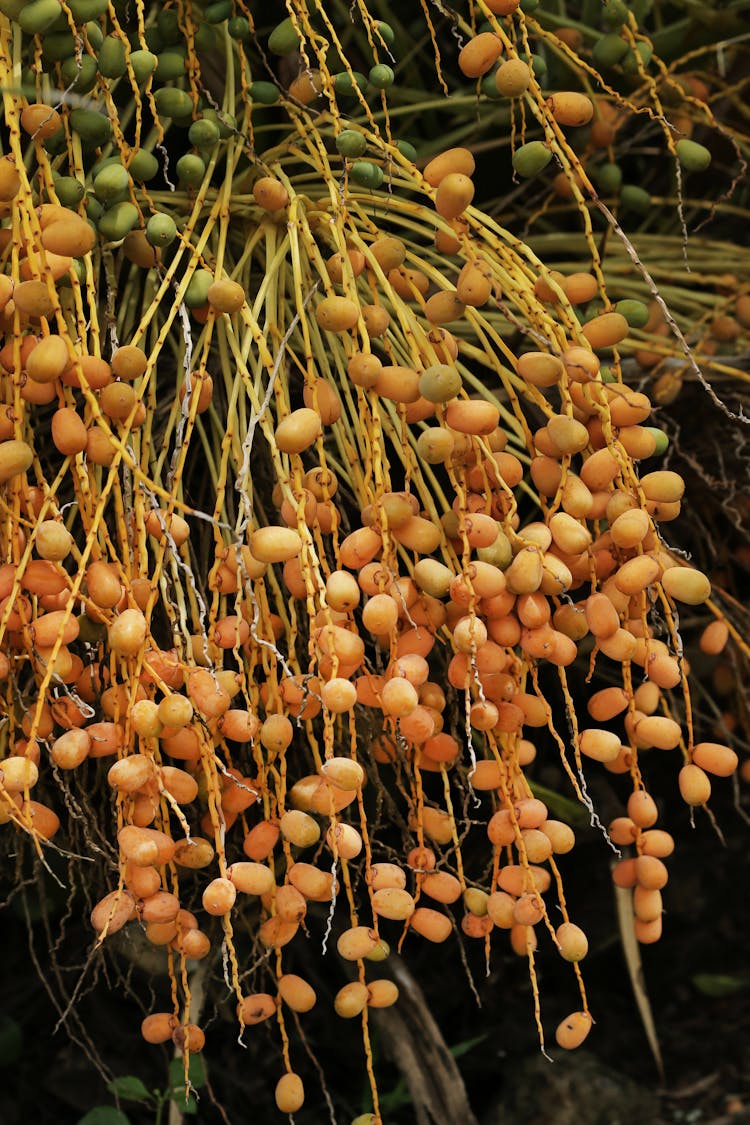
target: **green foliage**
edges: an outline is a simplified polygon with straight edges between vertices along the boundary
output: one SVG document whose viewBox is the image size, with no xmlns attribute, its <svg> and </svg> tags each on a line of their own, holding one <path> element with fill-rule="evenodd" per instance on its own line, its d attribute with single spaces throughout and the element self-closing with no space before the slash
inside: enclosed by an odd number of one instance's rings
<svg viewBox="0 0 750 1125">
<path fill-rule="evenodd" d="M 169 1065 L 167 1086 L 165 1090 L 157 1089 L 150 1090 L 140 1078 L 134 1075 L 121 1076 L 108 1083 L 108 1089 L 118 1101 L 146 1103 L 154 1107 L 157 1125 L 162 1121 L 165 1107 L 169 1101 L 175 1102 L 183 1115 L 194 1116 L 198 1114 L 198 1100 L 194 1092 L 204 1086 L 207 1080 L 205 1064 L 201 1056 L 193 1055 L 189 1058 L 187 1086 L 182 1057 L 172 1059 Z M 77 1125 L 130 1125 L 129 1118 L 118 1108 L 107 1106 L 97 1106 L 80 1119 Z M 3 1025 L 0 1021 L 0 1065 L 2 1065 Z"/>
<path fill-rule="evenodd" d="M 207 1079 L 205 1064 L 201 1055 L 191 1055 L 189 1059 L 188 1074 L 189 1086 L 195 1089 L 200 1089 L 205 1086 Z M 173 1090 L 184 1089 L 184 1070 L 182 1058 L 175 1058 L 169 1064 L 169 1085 Z"/>
<path fill-rule="evenodd" d="M 114 1080 L 108 1084 L 108 1089 L 118 1098 L 122 1100 L 136 1101 L 151 1100 L 153 1096 L 142 1081 L 137 1076 L 123 1076 Z"/>
<path fill-rule="evenodd" d="M 85 1114 L 86 1115 L 78 1120 L 77 1125 L 130 1125 L 130 1120 L 122 1111 L 110 1106 L 97 1106 Z"/>
<path fill-rule="evenodd" d="M 731 996 L 750 987 L 750 975 L 743 974 L 702 973 L 693 975 L 692 982 L 700 993 L 715 1000 Z"/>
</svg>

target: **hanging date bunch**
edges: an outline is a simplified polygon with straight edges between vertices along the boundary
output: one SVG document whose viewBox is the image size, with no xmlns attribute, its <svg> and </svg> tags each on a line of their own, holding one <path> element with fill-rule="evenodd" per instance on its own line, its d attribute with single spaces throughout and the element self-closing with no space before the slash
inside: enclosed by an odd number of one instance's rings
<svg viewBox="0 0 750 1125">
<path fill-rule="evenodd" d="M 375 1122 L 381 1122 L 368 1025 L 370 1011 L 398 1003 L 398 987 L 378 969 L 392 950 L 452 941 L 513 950 L 528 966 L 540 1039 L 575 1049 L 593 1025 L 580 965 L 589 947 L 579 916 L 586 904 L 567 904 L 558 860 L 575 847 L 575 834 L 536 793 L 533 770 L 541 754 L 559 760 L 567 791 L 599 823 L 586 780 L 603 769 L 617 776 L 624 814 L 602 829 L 602 863 L 618 851 L 614 882 L 633 891 L 633 926 L 641 943 L 658 940 L 673 837 L 660 826 L 648 758 L 668 753 L 681 798 L 698 811 L 739 765 L 735 750 L 695 725 L 679 614 L 698 616 L 705 654 L 744 643 L 704 574 L 666 546 L 663 524 L 679 519 L 685 482 L 659 461 L 669 445 L 646 392 L 628 383 L 626 367 L 656 324 L 659 355 L 694 364 L 682 327 L 638 265 L 639 295 L 618 296 L 591 224 L 600 200 L 587 172 L 609 147 L 595 144 L 582 162 L 568 132 L 638 113 L 661 128 L 660 73 L 632 12 L 598 33 L 633 56 L 626 74 L 516 0 L 475 0 L 436 27 L 421 15 L 436 47 L 430 63 L 454 117 L 462 100 L 507 111 L 507 192 L 526 179 L 564 177 L 582 230 L 583 255 L 566 270 L 551 269 L 522 237 L 480 206 L 481 181 L 470 141 L 419 159 L 419 137 L 400 137 L 399 24 L 357 5 L 292 1 L 275 14 L 246 3 L 111 4 L 97 0 L 0 0 L 0 74 L 3 108 L 0 166 L 0 689 L 0 839 L 7 852 L 85 859 L 93 955 L 103 956 L 115 934 L 137 932 L 164 955 L 164 1008 L 147 1013 L 141 1031 L 148 1043 L 173 1043 L 185 1062 L 210 1043 L 191 999 L 191 975 L 203 960 L 231 991 L 243 1042 L 252 1048 L 253 1025 L 275 1020 L 281 1045 L 274 1097 L 282 1114 L 304 1106 L 298 1029 L 319 1000 L 293 958 L 303 942 L 341 979 L 330 1018 L 360 1025 Z M 534 966 L 554 956 L 570 963 L 570 1016 L 548 1029 Z M 665 132 L 664 159 L 703 167 L 708 148 Z M 564 59 L 569 88 L 549 88 L 542 52 Z M 682 91 L 690 114 L 711 128 L 712 114 L 695 84 Z M 745 294 L 731 310 L 716 289 L 740 336 L 750 327 Z M 611 240 L 631 249 L 616 202 L 610 201 Z"/>
</svg>

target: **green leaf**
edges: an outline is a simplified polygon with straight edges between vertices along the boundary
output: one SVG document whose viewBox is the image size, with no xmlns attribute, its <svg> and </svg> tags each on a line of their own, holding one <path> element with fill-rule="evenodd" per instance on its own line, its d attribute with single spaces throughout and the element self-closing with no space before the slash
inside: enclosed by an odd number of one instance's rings
<svg viewBox="0 0 750 1125">
<path fill-rule="evenodd" d="M 98 1106 L 89 1111 L 85 1116 L 79 1119 L 76 1125 L 131 1125 L 130 1120 L 124 1113 L 114 1107 L 108 1106 Z"/>
<path fill-rule="evenodd" d="M 135 1076 L 122 1076 L 109 1083 L 107 1087 L 115 1096 L 125 1100 L 139 1101 L 146 1100 L 151 1100 L 152 1096 L 150 1092 L 141 1080 Z"/>
<path fill-rule="evenodd" d="M 191 1092 L 186 1098 L 187 1087 L 183 1086 L 175 1087 L 170 1090 L 170 1097 L 178 1106 L 181 1112 L 186 1115 L 193 1115 L 197 1114 L 198 1106 L 197 1100 Z"/>
<path fill-rule="evenodd" d="M 406 1081 L 402 1079 L 397 1084 L 391 1091 L 379 1096 L 379 1102 L 382 1113 L 394 1113 L 398 1110 L 412 1104 L 412 1097 Z"/>
<path fill-rule="evenodd" d="M 196 1089 L 202 1088 L 206 1082 L 206 1073 L 204 1061 L 200 1055 L 192 1054 L 189 1059 L 188 1074 L 189 1084 Z M 185 1082 L 183 1062 L 181 1058 L 174 1058 L 169 1065 L 169 1087 L 185 1087 Z"/>
<path fill-rule="evenodd" d="M 704 973 L 694 975 L 691 979 L 696 988 L 703 994 L 712 998 L 721 998 L 732 995 L 749 987 L 750 983 L 750 976 L 743 974 L 736 975 Z"/>
<path fill-rule="evenodd" d="M 530 781 L 530 786 L 534 796 L 542 800 L 553 813 L 560 819 L 565 821 L 574 827 L 585 827 L 589 825 L 589 813 L 585 807 L 563 795 L 534 781 Z"/>
<path fill-rule="evenodd" d="M 479 1036 L 466 1040 L 449 1048 L 451 1055 L 455 1058 L 460 1058 L 475 1047 L 483 1042 L 488 1038 L 487 1033 Z"/>
</svg>

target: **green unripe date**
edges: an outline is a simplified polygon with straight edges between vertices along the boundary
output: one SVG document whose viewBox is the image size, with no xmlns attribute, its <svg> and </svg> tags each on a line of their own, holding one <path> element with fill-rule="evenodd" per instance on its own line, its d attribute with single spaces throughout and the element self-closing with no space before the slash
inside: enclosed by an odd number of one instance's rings
<svg viewBox="0 0 750 1125">
<path fill-rule="evenodd" d="M 395 75 L 393 69 L 389 66 L 385 64 L 378 64 L 370 69 L 368 76 L 369 81 L 371 85 L 380 90 L 384 90 L 392 86 L 395 79 Z"/>
<path fill-rule="evenodd" d="M 680 164 L 688 172 L 704 171 L 711 165 L 711 153 L 706 147 L 687 138 L 683 138 L 677 142 L 675 147 Z"/>
<path fill-rule="evenodd" d="M 106 143 L 111 135 L 111 125 L 109 119 L 102 114 L 92 110 L 77 108 L 71 111 L 70 118 L 71 126 L 84 142 L 98 147 Z"/>
<path fill-rule="evenodd" d="M 375 39 L 380 38 L 389 47 L 393 45 L 395 40 L 395 33 L 391 25 L 383 21 L 378 21 L 374 24 L 373 31 Z"/>
<path fill-rule="evenodd" d="M 177 120 L 186 118 L 192 114 L 193 104 L 190 94 L 183 90 L 171 87 L 157 90 L 154 95 L 156 106 L 160 117 L 165 117 Z"/>
<path fill-rule="evenodd" d="M 98 22 L 94 21 L 86 22 L 85 30 L 90 46 L 95 53 L 99 51 L 104 39 L 104 34 Z"/>
<path fill-rule="evenodd" d="M 496 72 L 496 67 L 492 70 L 481 79 L 480 88 L 483 95 L 494 100 L 500 100 L 503 95 L 498 91 L 495 80 Z"/>
<path fill-rule="evenodd" d="M 656 427 L 644 427 L 647 431 L 653 434 L 656 442 L 656 446 L 653 456 L 662 456 L 666 452 L 669 445 L 669 439 L 666 433 Z"/>
<path fill-rule="evenodd" d="M 350 168 L 350 176 L 353 181 L 363 187 L 371 189 L 377 189 L 383 184 L 384 176 L 382 169 L 377 165 L 368 161 L 355 161 Z"/>
<path fill-rule="evenodd" d="M 628 21 L 628 6 L 621 0 L 604 0 L 602 15 L 602 19 L 605 25 L 612 28 L 621 26 Z"/>
<path fill-rule="evenodd" d="M 206 165 L 200 157 L 194 154 L 186 154 L 178 159 L 176 166 L 177 175 L 181 183 L 187 184 L 188 186 L 196 188 L 202 183 L 206 170 Z"/>
<path fill-rule="evenodd" d="M 176 8 L 169 8 L 160 10 L 156 20 L 156 25 L 164 45 L 172 45 L 182 42 L 183 34 L 180 28 L 179 19 Z"/>
<path fill-rule="evenodd" d="M 606 194 L 616 194 L 619 190 L 622 184 L 623 174 L 621 169 L 617 164 L 608 162 L 595 169 L 594 175 L 600 190 Z"/>
<path fill-rule="evenodd" d="M 98 61 L 99 71 L 103 77 L 114 79 L 122 77 L 126 72 L 126 60 L 125 45 L 120 38 L 114 35 L 108 35 L 104 40 L 100 49 Z"/>
<path fill-rule="evenodd" d="M 219 24 L 229 19 L 232 14 L 232 7 L 231 0 L 217 0 L 217 2 L 210 4 L 204 9 L 203 18 L 210 24 Z"/>
<path fill-rule="evenodd" d="M 127 170 L 121 164 L 117 163 L 103 168 L 95 177 L 93 182 L 94 192 L 101 201 L 107 202 L 115 199 L 123 193 L 128 191 L 130 184 L 130 178 Z"/>
<path fill-rule="evenodd" d="M 257 81 L 250 84 L 250 95 L 253 101 L 263 105 L 274 105 L 280 100 L 280 91 L 273 83 L 261 81 Z"/>
<path fill-rule="evenodd" d="M 128 38 L 132 52 L 144 49 L 155 56 L 165 49 L 165 43 L 161 34 L 157 26 L 151 25 L 146 27 L 142 37 L 136 32 L 128 32 Z"/>
<path fill-rule="evenodd" d="M 160 82 L 168 82 L 177 80 L 185 76 L 186 70 L 186 54 L 178 49 L 162 51 L 157 57 L 157 65 L 154 77 Z"/>
<path fill-rule="evenodd" d="M 541 172 L 550 162 L 552 155 L 551 151 L 542 141 L 530 141 L 518 148 L 514 154 L 512 162 L 516 172 L 524 178 L 532 178 Z"/>
<path fill-rule="evenodd" d="M 396 142 L 396 146 L 401 154 L 408 160 L 412 162 L 416 161 L 418 156 L 416 148 L 409 141 L 400 140 Z"/>
<path fill-rule="evenodd" d="M 62 13 L 63 9 L 58 0 L 35 0 L 34 3 L 23 5 L 16 19 L 24 32 L 30 35 L 41 35 L 51 27 Z"/>
<path fill-rule="evenodd" d="M 651 198 L 649 193 L 644 189 L 636 185 L 623 185 L 621 193 L 621 202 L 623 207 L 636 213 L 643 214 L 647 212 L 651 205 Z"/>
<path fill-rule="evenodd" d="M 622 68 L 624 72 L 630 75 L 635 75 L 639 73 L 640 67 L 647 68 L 653 56 L 653 50 L 650 44 L 641 42 L 637 42 L 635 52 L 631 52 L 622 60 Z"/>
<path fill-rule="evenodd" d="M 424 398 L 433 403 L 444 403 L 455 397 L 462 388 L 462 380 L 458 371 L 453 367 L 441 364 L 432 366 L 425 369 L 420 377 L 419 384 L 420 393 Z"/>
<path fill-rule="evenodd" d="M 130 56 L 130 63 L 138 86 L 145 85 L 150 76 L 154 73 L 158 64 L 158 60 L 157 55 L 147 50 L 133 50 Z"/>
<path fill-rule="evenodd" d="M 26 5 L 26 0 L 0 0 L 0 11 L 10 19 L 18 22 L 19 15 Z"/>
<path fill-rule="evenodd" d="M 366 137 L 354 130 L 346 129 L 340 133 L 336 139 L 336 148 L 340 155 L 349 158 L 355 158 L 363 155 L 367 147 Z"/>
<path fill-rule="evenodd" d="M 217 49 L 221 46 L 223 33 L 215 26 L 203 21 L 199 21 L 196 28 L 195 39 L 195 46 L 198 51 L 209 51 Z"/>
<path fill-rule="evenodd" d="M 611 33 L 601 37 L 594 45 L 592 52 L 594 64 L 599 67 L 615 67 L 625 56 L 629 50 L 628 42 L 615 33 Z"/>
<path fill-rule="evenodd" d="M 648 321 L 649 317 L 649 311 L 647 306 L 644 302 L 633 299 L 626 299 L 618 302 L 615 306 L 615 311 L 624 316 L 630 327 L 639 329 L 644 327 Z"/>
<path fill-rule="evenodd" d="M 148 242 L 153 246 L 159 248 L 166 248 L 177 238 L 177 226 L 172 217 L 164 213 L 157 212 L 148 219 L 145 232 Z"/>
<path fill-rule="evenodd" d="M 214 147 L 218 142 L 220 138 L 219 129 L 215 122 L 205 118 L 202 118 L 192 123 L 188 132 L 188 138 L 191 144 L 197 148 L 210 149 Z"/>
<path fill-rule="evenodd" d="M 528 62 L 532 69 L 535 79 L 540 82 L 546 77 L 548 69 L 546 61 L 541 55 L 533 54 L 529 57 Z"/>
<path fill-rule="evenodd" d="M 42 55 L 45 61 L 61 63 L 75 55 L 75 39 L 69 31 L 64 32 L 55 32 L 45 35 L 42 44 Z"/>
<path fill-rule="evenodd" d="M 80 60 L 80 66 L 75 58 L 68 58 L 61 65 L 61 76 L 65 86 L 82 95 L 90 92 L 96 85 L 98 73 L 97 62 L 90 55 L 83 55 Z"/>
<path fill-rule="evenodd" d="M 251 30 L 249 22 L 244 16 L 237 16 L 229 20 L 227 29 L 231 38 L 239 42 L 247 42 L 251 37 Z"/>
<path fill-rule="evenodd" d="M 215 124 L 219 132 L 219 138 L 223 140 L 231 136 L 236 131 L 236 121 L 232 115 L 223 111 L 218 112 L 211 107 L 204 107 L 201 111 L 201 119 Z"/>
<path fill-rule="evenodd" d="M 82 199 L 85 193 L 85 188 L 83 183 L 74 177 L 70 176 L 59 176 L 54 179 L 55 192 L 60 203 L 64 206 L 72 209 L 76 208 Z"/>
<path fill-rule="evenodd" d="M 299 48 L 301 41 L 291 19 L 287 18 L 275 27 L 268 40 L 268 47 L 272 54 L 282 56 L 291 54 Z"/>
<path fill-rule="evenodd" d="M 359 72 L 353 71 L 351 78 L 348 72 L 341 72 L 333 75 L 334 89 L 337 95 L 344 96 L 356 96 L 355 82 L 360 91 L 364 91 L 367 85 L 367 78 Z"/>
<path fill-rule="evenodd" d="M 197 269 L 193 275 L 190 281 L 184 296 L 184 303 L 189 308 L 198 308 L 203 306 L 207 303 L 208 297 L 208 290 L 215 280 L 213 274 L 206 270 L 202 269 Z"/>
<path fill-rule="evenodd" d="M 68 5 L 75 21 L 79 25 L 91 21 L 97 20 L 107 13 L 109 5 L 107 0 L 68 0 Z"/>
<path fill-rule="evenodd" d="M 133 230 L 139 220 L 138 209 L 131 202 L 118 202 L 103 214 L 98 221 L 98 230 L 104 239 L 111 242 L 118 242 L 125 238 L 128 233 Z"/>
<path fill-rule="evenodd" d="M 104 212 L 104 208 L 94 195 L 88 194 L 84 200 L 84 206 L 87 218 L 93 223 L 97 225 Z"/>
<path fill-rule="evenodd" d="M 134 150 L 128 169 L 132 176 L 136 179 L 143 182 L 148 182 L 156 176 L 159 170 L 159 163 L 156 157 L 149 151 L 142 149 Z"/>
</svg>

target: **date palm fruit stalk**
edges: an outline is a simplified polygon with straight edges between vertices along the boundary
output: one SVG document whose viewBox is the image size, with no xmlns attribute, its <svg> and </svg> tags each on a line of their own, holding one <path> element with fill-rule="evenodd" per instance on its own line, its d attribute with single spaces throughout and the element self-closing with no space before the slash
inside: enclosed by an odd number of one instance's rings
<svg viewBox="0 0 750 1125">
<path fill-rule="evenodd" d="M 555 858 L 574 848 L 575 833 L 536 795 L 527 769 L 552 745 L 573 793 L 594 816 L 584 776 L 603 767 L 628 783 L 627 812 L 608 833 L 623 853 L 614 881 L 634 889 L 634 927 L 641 942 L 659 938 L 671 837 L 661 829 L 641 756 L 654 748 L 673 753 L 683 799 L 699 807 L 738 763 L 732 748 L 699 740 L 676 610 L 708 603 L 721 624 L 708 579 L 665 547 L 660 525 L 678 517 L 685 483 L 657 462 L 665 444 L 647 395 L 623 379 L 623 357 L 638 355 L 649 316 L 642 293 L 612 301 L 583 196 L 592 186 L 563 130 L 587 124 L 595 108 L 586 92 L 544 89 L 526 61 L 535 20 L 512 2 L 471 5 L 486 25 L 452 63 L 463 82 L 496 72 L 535 136 L 512 135 L 514 175 L 535 177 L 552 164 L 575 185 L 586 248 L 566 272 L 553 272 L 529 245 L 478 204 L 473 151 L 458 143 L 417 165 L 412 144 L 398 138 L 398 48 L 392 28 L 361 8 L 357 43 L 373 65 L 360 76 L 340 46 L 343 7 L 293 4 L 275 28 L 260 28 L 244 4 L 143 8 L 38 0 L 0 5 L 0 78 L 3 92 L 0 473 L 0 679 L 3 697 L 0 821 L 11 848 L 86 850 L 92 786 L 105 785 L 96 823 L 119 865 L 102 869 L 91 920 L 96 948 L 130 924 L 165 951 L 173 1004 L 143 1020 L 148 1042 L 173 1042 L 187 1062 L 206 1037 L 191 1017 L 188 966 L 222 948 L 241 1027 L 277 1020 L 285 1065 L 274 1095 L 282 1113 L 298 1111 L 306 1095 L 293 1061 L 301 1049 L 288 1016 L 316 1005 L 312 985 L 286 968 L 312 903 L 338 921 L 337 958 L 357 965 L 354 983 L 342 971 L 334 1017 L 360 1023 L 378 1121 L 367 1012 L 397 1002 L 398 989 L 376 971 L 389 946 L 448 940 L 457 921 L 466 941 L 505 942 L 528 963 L 541 1042 L 545 1042 L 534 961 L 552 951 L 571 964 L 574 1011 L 555 1031 L 561 1047 L 579 1046 L 592 1026 L 581 970 L 587 937 L 569 917 Z M 574 700 L 569 670 L 600 668 L 607 684 L 582 707 Z M 483 841 L 481 865 L 467 864 L 465 807 L 473 799 L 471 838 Z M 662 348 L 683 356 L 681 339 L 663 335 Z M 62 800 L 57 777 L 81 800 Z M 312 909 L 311 934 L 327 942 Z M 580 61 L 587 89 L 597 73 Z"/>
</svg>

